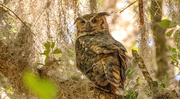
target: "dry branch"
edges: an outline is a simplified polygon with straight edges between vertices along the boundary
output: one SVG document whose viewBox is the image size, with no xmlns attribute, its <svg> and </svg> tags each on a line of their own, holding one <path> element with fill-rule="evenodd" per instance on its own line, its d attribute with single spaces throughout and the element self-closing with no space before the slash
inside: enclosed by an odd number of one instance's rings
<svg viewBox="0 0 180 99">
<path fill-rule="evenodd" d="M 121 13 L 126 9 L 138 1 L 139 0 L 137 0 L 133 2 L 124 8 L 120 11 L 118 12 Z"/>
<path fill-rule="evenodd" d="M 144 23 L 144 17 L 143 4 L 143 0 L 139 0 L 139 11 L 140 23 L 142 26 Z"/>
<path fill-rule="evenodd" d="M 18 15 L 10 9 L 4 5 L 5 4 L 0 3 L 1 6 L 5 8 L 9 11 L 14 14 L 16 18 L 17 18 L 25 25 L 26 25 Z"/>
<path fill-rule="evenodd" d="M 137 0 L 131 3 L 121 10 L 119 11 L 114 11 L 110 12 L 110 14 L 115 13 L 121 13 L 128 8 L 138 1 L 139 0 Z"/>
</svg>

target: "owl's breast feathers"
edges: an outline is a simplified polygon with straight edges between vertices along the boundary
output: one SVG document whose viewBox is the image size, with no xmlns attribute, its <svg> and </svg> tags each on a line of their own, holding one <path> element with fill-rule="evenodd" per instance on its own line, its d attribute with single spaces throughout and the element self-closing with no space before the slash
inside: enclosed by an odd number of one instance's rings
<svg viewBox="0 0 180 99">
<path fill-rule="evenodd" d="M 108 90 L 113 93 L 115 93 L 116 89 L 121 88 L 123 89 L 124 87 L 124 82 L 126 78 L 125 76 L 126 68 L 126 60 L 127 62 L 126 53 L 125 55 L 126 50 L 124 46 L 119 42 L 114 39 L 109 33 L 105 34 L 104 32 L 100 32 L 92 35 L 83 35 L 78 37 L 75 44 L 76 56 L 76 60 L 77 68 L 92 81 L 97 85 L 102 88 L 106 90 Z"/>
</svg>

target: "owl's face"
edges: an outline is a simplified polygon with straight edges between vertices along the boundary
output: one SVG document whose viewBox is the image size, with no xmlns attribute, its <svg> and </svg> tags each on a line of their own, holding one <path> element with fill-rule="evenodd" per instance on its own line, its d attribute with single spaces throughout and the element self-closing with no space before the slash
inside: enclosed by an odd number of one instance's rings
<svg viewBox="0 0 180 99">
<path fill-rule="evenodd" d="M 75 20 L 77 27 L 77 32 L 78 30 L 77 36 L 78 36 L 85 32 L 88 33 L 95 33 L 97 31 L 101 31 L 105 29 L 108 30 L 108 26 L 105 16 L 110 14 L 107 14 L 109 13 L 103 12 L 101 13 L 87 14 L 83 16 L 78 18 Z"/>
</svg>

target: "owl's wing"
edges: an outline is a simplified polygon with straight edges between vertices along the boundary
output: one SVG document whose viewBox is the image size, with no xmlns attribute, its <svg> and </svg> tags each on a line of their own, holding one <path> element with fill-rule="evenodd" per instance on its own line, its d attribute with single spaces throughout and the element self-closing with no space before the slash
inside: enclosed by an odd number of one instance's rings
<svg viewBox="0 0 180 99">
<path fill-rule="evenodd" d="M 104 37 L 100 36 L 102 37 L 95 41 L 99 44 L 96 44 L 92 45 L 90 49 L 101 57 L 101 61 L 103 65 L 106 77 L 109 82 L 115 86 L 122 88 L 124 88 L 124 82 L 126 78 L 125 76 L 126 68 L 127 68 L 126 64 L 127 58 L 125 53 L 126 51 L 125 47 L 119 42 L 110 37 Z"/>
<path fill-rule="evenodd" d="M 124 76 L 126 69 L 123 67 L 126 67 L 126 65 L 123 65 L 121 62 L 123 61 L 118 57 L 117 53 L 112 54 L 114 55 L 107 55 L 104 59 L 103 57 L 101 61 L 102 63 L 104 68 L 105 74 L 106 77 L 109 82 L 113 85 L 120 88 L 124 89 L 125 74 Z"/>
</svg>

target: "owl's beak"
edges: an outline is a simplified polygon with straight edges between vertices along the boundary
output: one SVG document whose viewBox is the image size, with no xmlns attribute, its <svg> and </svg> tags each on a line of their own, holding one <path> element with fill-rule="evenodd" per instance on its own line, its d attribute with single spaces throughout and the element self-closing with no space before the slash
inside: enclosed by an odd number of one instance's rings
<svg viewBox="0 0 180 99">
<path fill-rule="evenodd" d="M 91 28 L 90 22 L 87 22 L 86 27 L 87 32 L 91 32 L 92 26 Z"/>
</svg>

